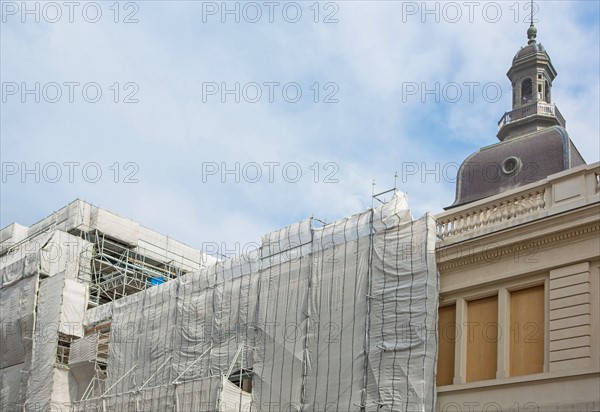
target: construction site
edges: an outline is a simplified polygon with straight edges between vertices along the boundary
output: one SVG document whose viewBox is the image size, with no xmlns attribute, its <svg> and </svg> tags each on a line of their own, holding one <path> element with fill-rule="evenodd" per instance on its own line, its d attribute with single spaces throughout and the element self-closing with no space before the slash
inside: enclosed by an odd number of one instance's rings
<svg viewBox="0 0 600 412">
<path fill-rule="evenodd" d="M 439 214 L 413 219 L 405 194 L 393 189 L 373 196 L 370 209 L 330 223 L 312 217 L 263 235 L 257 248 L 227 259 L 211 256 L 114 213 L 78 199 L 29 227 L 14 223 L 0 229 L 0 411 L 217 411 L 221 412 L 298 411 L 414 412 L 599 411 L 600 403 L 600 163 L 587 164 L 566 131 L 566 120 L 552 100 L 551 88 L 557 72 L 544 46 L 538 43 L 532 4 L 526 45 L 517 50 L 507 75 L 511 83 L 512 105 L 497 124 L 497 143 L 485 145 L 467 157 L 457 171 L 455 201 Z M 594 132 L 580 127 L 581 139 L 594 139 Z M 11 200 L 13 212 L 22 206 L 19 198 Z M 202 213 L 192 203 L 188 217 Z M 349 201 L 346 193 L 334 201 Z M 201 189 L 196 196 L 211 198 Z"/>
<path fill-rule="evenodd" d="M 386 411 L 421 411 L 435 409 L 436 332 L 439 284 L 435 258 L 435 219 L 429 215 L 413 221 L 404 194 L 396 193 L 389 203 L 326 225 L 312 217 L 263 236 L 259 249 L 234 258 L 218 259 L 84 201 L 75 201 L 28 228 L 14 223 L 0 231 L 2 344 L 0 370 L 2 410 L 52 411 L 299 411 L 303 410 Z"/>
</svg>

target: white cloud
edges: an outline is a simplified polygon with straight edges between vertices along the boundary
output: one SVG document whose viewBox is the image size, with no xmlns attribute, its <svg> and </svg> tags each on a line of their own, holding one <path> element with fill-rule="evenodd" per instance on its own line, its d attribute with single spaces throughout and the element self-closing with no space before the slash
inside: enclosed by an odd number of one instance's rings
<svg viewBox="0 0 600 412">
<path fill-rule="evenodd" d="M 253 242 L 266 232 L 313 214 L 330 221 L 369 208 L 372 179 L 382 191 L 392 187 L 394 173 L 399 171 L 398 188 L 407 192 L 416 216 L 428 210 L 436 212 L 453 202 L 454 186 L 449 165 L 458 163 L 479 147 L 495 143 L 496 121 L 511 107 L 506 73 L 517 50 L 526 43 L 527 23 L 514 23 L 514 2 L 501 3 L 503 15 L 497 23 L 489 23 L 478 10 L 471 24 L 465 14 L 459 22 L 451 24 L 448 14 L 435 23 L 432 16 L 401 14 L 408 2 L 338 2 L 337 24 L 314 23 L 306 2 L 303 20 L 293 25 L 280 19 L 272 23 L 220 23 L 218 17 L 202 24 L 201 3 L 142 2 L 136 24 L 114 24 L 111 13 L 97 25 L 84 22 L 47 24 L 22 23 L 17 19 L 2 25 L 2 82 L 96 81 L 102 85 L 103 99 L 100 103 L 21 103 L 16 98 L 1 106 L 2 161 L 31 162 L 66 161 L 99 162 L 110 177 L 110 164 L 132 162 L 139 164 L 139 183 L 131 185 L 106 181 L 93 185 L 82 179 L 50 185 L 10 180 L 2 187 L 2 227 L 14 219 L 29 224 L 76 197 L 84 198 L 195 246 L 207 242 Z M 598 161 L 599 146 L 598 101 L 598 7 L 584 2 L 540 2 L 538 33 L 560 75 L 554 83 L 553 98 L 567 119 L 569 133 L 588 162 Z M 303 100 L 295 104 L 285 102 L 279 91 L 275 103 L 262 102 L 221 103 L 218 95 L 202 100 L 202 84 L 207 82 L 228 83 L 298 82 L 302 86 Z M 420 96 L 403 96 L 403 84 L 443 85 L 449 82 L 496 82 L 504 87 L 501 101 L 491 104 L 477 94 L 472 104 L 463 98 L 457 103 L 422 102 Z M 202 172 L 208 161 L 232 168 L 253 162 L 299 163 L 304 174 L 298 184 L 289 183 L 280 174 L 272 184 L 265 178 L 257 183 L 232 182 L 230 176 L 203 179 Z M 114 82 L 119 82 L 121 100 L 125 81 L 139 84 L 138 104 L 112 103 Z M 335 185 L 316 180 L 310 167 L 318 162 L 320 168 L 330 162 L 339 166 Z M 323 104 L 326 82 L 335 82 L 339 103 Z M 435 173 L 406 175 L 406 167 L 413 164 Z M 319 103 L 313 103 L 314 91 L 310 87 L 319 82 Z M 519 9 L 521 21 L 525 17 L 524 8 Z M 586 14 L 579 11 L 584 6 L 591 10 Z"/>
</svg>

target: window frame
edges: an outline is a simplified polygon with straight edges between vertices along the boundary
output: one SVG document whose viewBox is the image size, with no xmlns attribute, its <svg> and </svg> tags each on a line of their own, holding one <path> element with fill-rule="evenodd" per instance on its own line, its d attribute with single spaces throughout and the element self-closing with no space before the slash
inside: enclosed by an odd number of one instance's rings
<svg viewBox="0 0 600 412">
<path fill-rule="evenodd" d="M 455 304 L 457 332 L 455 346 L 454 375 L 453 384 L 438 386 L 442 388 L 451 388 L 456 385 L 493 385 L 503 383 L 510 380 L 521 381 L 530 377 L 533 379 L 549 371 L 549 271 L 521 275 L 516 279 L 512 279 L 481 285 L 471 288 L 449 292 L 440 296 L 439 307 Z M 544 359 L 543 372 L 528 375 L 514 376 L 509 376 L 510 350 L 510 293 L 516 291 L 540 285 L 544 285 Z M 466 382 L 467 342 L 468 302 L 492 296 L 498 295 L 498 327 L 499 331 L 496 379 Z"/>
</svg>

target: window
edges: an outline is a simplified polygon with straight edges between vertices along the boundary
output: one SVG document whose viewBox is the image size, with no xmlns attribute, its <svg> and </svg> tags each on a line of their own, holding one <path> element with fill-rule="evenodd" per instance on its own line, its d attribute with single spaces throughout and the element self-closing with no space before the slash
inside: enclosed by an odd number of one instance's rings
<svg viewBox="0 0 600 412">
<path fill-rule="evenodd" d="M 528 78 L 522 82 L 521 86 L 521 90 L 522 102 L 526 102 L 530 100 L 531 100 L 533 91 L 532 84 L 532 80 Z"/>
<path fill-rule="evenodd" d="M 438 328 L 438 359 L 436 379 L 436 384 L 440 386 L 453 384 L 455 364 L 456 323 L 456 304 L 439 307 Z"/>
<path fill-rule="evenodd" d="M 75 337 L 59 332 L 58 335 L 58 341 L 56 357 L 56 364 L 63 365 L 68 365 L 69 361 L 70 349 L 71 344 Z"/>
<path fill-rule="evenodd" d="M 498 296 L 492 296 L 486 298 L 469 301 L 467 314 L 468 320 L 467 325 L 467 366 L 466 381 L 470 382 L 496 378 L 497 363 L 498 327 Z"/>
<path fill-rule="evenodd" d="M 546 80 L 545 82 L 545 100 L 547 103 L 551 103 L 550 93 L 550 89 L 549 84 Z"/>
<path fill-rule="evenodd" d="M 510 292 L 510 357 L 509 376 L 519 376 L 543 372 L 544 356 L 544 285 L 537 286 Z"/>
<path fill-rule="evenodd" d="M 459 291 L 440 296 L 441 303 L 438 313 L 438 355 L 436 385 L 441 386 L 530 375 L 544 372 L 546 364 L 549 360 L 546 334 L 548 321 L 546 295 L 548 279 L 546 274 L 537 274 L 529 277 L 525 283 L 521 280 L 513 280 L 499 286 L 483 286 L 477 291 Z"/>
</svg>

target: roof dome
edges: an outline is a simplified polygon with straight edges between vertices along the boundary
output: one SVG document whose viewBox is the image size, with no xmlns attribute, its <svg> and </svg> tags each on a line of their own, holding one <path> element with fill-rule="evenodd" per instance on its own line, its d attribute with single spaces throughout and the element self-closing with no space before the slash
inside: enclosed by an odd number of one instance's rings
<svg viewBox="0 0 600 412">
<path fill-rule="evenodd" d="M 534 54 L 539 52 L 543 52 L 547 54 L 545 49 L 543 45 L 540 43 L 533 43 L 521 48 L 517 53 L 513 59 L 513 63 L 517 60 L 531 54 Z"/>
<path fill-rule="evenodd" d="M 448 209 L 458 206 L 502 193 L 502 192 L 542 180 L 551 175 L 586 163 L 570 139 L 566 130 L 559 126 L 554 126 L 532 132 L 524 136 L 508 140 L 483 148 L 469 156 L 461 165 L 457 173 L 456 196 L 455 203 L 444 209 Z"/>
</svg>

